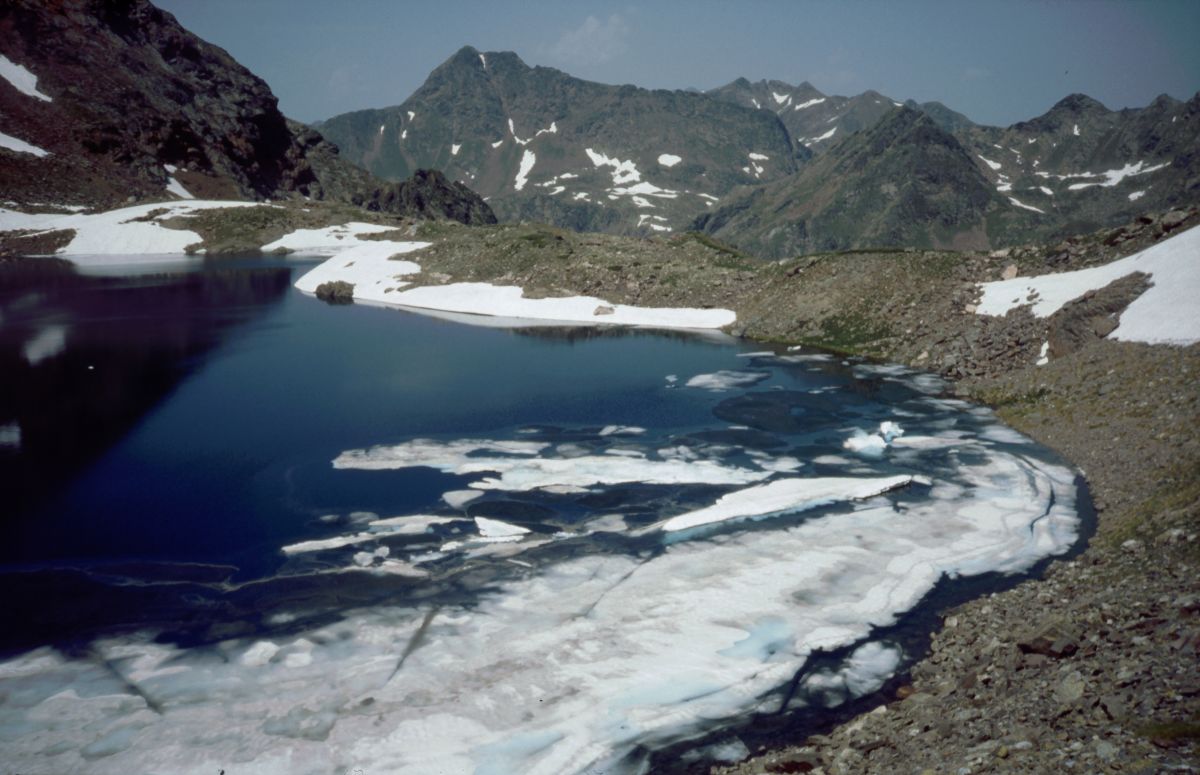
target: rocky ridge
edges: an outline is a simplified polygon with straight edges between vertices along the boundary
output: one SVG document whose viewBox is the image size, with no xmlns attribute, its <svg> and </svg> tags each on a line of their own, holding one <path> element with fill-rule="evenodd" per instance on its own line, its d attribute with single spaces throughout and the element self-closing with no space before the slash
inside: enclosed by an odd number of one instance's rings
<svg viewBox="0 0 1200 775">
<path fill-rule="evenodd" d="M 813 84 L 739 80 L 704 93 L 657 91 L 584 82 L 552 68 L 530 67 L 511 52 L 481 52 L 466 46 L 432 72 L 425 84 L 400 106 L 342 114 L 319 125 L 351 158 L 382 177 L 397 179 L 419 166 L 436 167 L 484 194 L 503 220 L 544 222 L 575 230 L 646 236 L 699 228 L 757 257 L 778 258 L 837 249 L 888 247 L 974 249 L 995 248 L 1089 232 L 1196 200 L 1200 95 L 1185 103 L 1163 95 L 1146 108 L 1112 111 L 1084 95 L 1069 95 L 1041 116 L 1009 127 L 983 127 L 938 102 L 901 102 L 871 90 L 852 97 L 822 94 Z M 921 115 L 929 124 L 918 131 L 896 131 L 913 123 Z"/>
</svg>

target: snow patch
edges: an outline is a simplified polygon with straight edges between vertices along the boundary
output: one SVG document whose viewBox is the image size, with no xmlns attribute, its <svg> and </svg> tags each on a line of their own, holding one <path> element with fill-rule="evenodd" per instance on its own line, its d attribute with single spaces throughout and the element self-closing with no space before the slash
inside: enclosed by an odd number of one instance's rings
<svg viewBox="0 0 1200 775">
<path fill-rule="evenodd" d="M 349 222 L 344 224 L 315 229 L 299 229 L 263 246 L 261 250 L 265 253 L 282 252 L 322 255 L 336 252 L 359 246 L 377 246 L 391 244 L 386 242 L 362 240 L 359 236 L 393 231 L 396 227 L 362 222 Z"/>
<path fill-rule="evenodd" d="M 0 147 L 8 149 L 20 153 L 25 153 L 33 155 L 40 158 L 49 155 L 48 151 L 2 132 L 0 132 Z"/>
<path fill-rule="evenodd" d="M 0 78 L 2 78 L 23 94 L 48 102 L 52 101 L 51 97 L 37 90 L 37 77 L 27 68 L 12 61 L 0 54 Z"/>
<path fill-rule="evenodd" d="M 993 171 L 997 171 L 1001 169 L 1002 165 L 999 163 L 982 156 L 981 154 L 977 154 L 979 158 L 987 164 Z"/>
<path fill-rule="evenodd" d="M 664 153 L 665 154 L 660 154 L 657 160 L 660 165 L 669 168 L 674 166 L 682 161 L 681 157 L 677 155 Z"/>
<path fill-rule="evenodd" d="M 1200 227 L 1194 227 L 1128 257 L 1105 265 L 1069 272 L 1018 278 L 981 284 L 983 294 L 976 314 L 1002 316 L 1033 294 L 1032 313 L 1039 317 L 1047 317 L 1072 300 L 1091 290 L 1097 290 L 1133 272 L 1143 272 L 1150 275 L 1153 285 L 1126 308 L 1120 316 L 1118 329 L 1109 336 L 1114 339 L 1159 344 L 1187 345 L 1200 340 L 1200 309 L 1195 300 L 1200 297 L 1200 264 L 1194 258 L 1200 254 Z"/>
<path fill-rule="evenodd" d="M 772 92 L 773 97 L 777 103 L 782 106 L 791 101 L 791 95 L 787 94 L 781 94 Z"/>
<path fill-rule="evenodd" d="M 461 144 L 452 144 L 451 149 L 451 155 L 456 156 L 461 148 Z"/>
<path fill-rule="evenodd" d="M 1128 195 L 1128 201 L 1135 201 L 1145 195 L 1146 191 L 1143 190 L 1133 192 Z"/>
<path fill-rule="evenodd" d="M 801 110 L 826 102 L 826 97 L 822 97 L 809 100 L 794 106 L 793 110 Z"/>
<path fill-rule="evenodd" d="M 58 255 L 88 257 L 121 255 L 128 256 L 150 254 L 184 254 L 186 248 L 202 242 L 200 235 L 192 231 L 164 227 L 159 221 L 180 217 L 186 217 L 203 209 L 270 206 L 251 202 L 190 200 L 185 202 L 174 201 L 144 204 L 100 213 L 32 214 L 0 209 L 0 231 L 17 230 L 75 230 L 75 236 L 69 244 L 57 251 Z M 161 211 L 153 220 L 142 220 L 156 210 Z"/>
<path fill-rule="evenodd" d="M 1046 213 L 1039 208 L 1022 203 L 1014 197 L 1009 196 L 1009 202 L 1015 206 L 1042 214 Z"/>
<path fill-rule="evenodd" d="M 527 181 L 527 176 L 536 162 L 536 155 L 531 150 L 525 150 L 521 159 L 518 171 L 514 180 L 514 186 L 515 190 L 519 191 L 523 189 Z"/>
</svg>

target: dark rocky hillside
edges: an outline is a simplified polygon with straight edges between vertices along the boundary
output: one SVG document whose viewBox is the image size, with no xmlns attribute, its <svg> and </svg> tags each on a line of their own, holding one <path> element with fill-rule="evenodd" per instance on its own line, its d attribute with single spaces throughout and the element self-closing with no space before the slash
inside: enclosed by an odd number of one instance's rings
<svg viewBox="0 0 1200 775">
<path fill-rule="evenodd" d="M 54 204 L 110 207 L 130 201 L 166 199 L 187 195 L 199 198 L 260 199 L 285 196 L 303 196 L 340 201 L 371 200 L 383 183 L 342 159 L 335 147 L 309 128 L 286 120 L 268 86 L 223 51 L 189 33 L 169 14 L 142 0 L 8 0 L 0 4 L 0 51 L 13 78 L 0 78 L 0 132 L 9 139 L 0 144 L 0 197 L 21 204 Z M 442 186 L 436 194 L 422 197 L 422 201 L 464 199 L 447 210 L 487 211 L 487 205 L 439 179 L 418 184 Z M 402 206 L 412 198 L 383 196 L 375 199 L 378 206 Z"/>
<path fill-rule="evenodd" d="M 894 108 L 882 121 L 862 132 L 847 136 L 791 177 L 742 192 L 715 211 L 699 216 L 695 226 L 758 256 L 778 258 L 805 253 L 872 247 L 980 248 L 987 245 L 987 216 L 1001 208 L 1000 201 L 966 149 L 956 139 L 923 114 L 909 108 Z"/>
<path fill-rule="evenodd" d="M 481 52 L 466 46 L 436 69 L 418 91 L 400 106 L 342 114 L 317 125 L 351 159 L 383 178 L 400 179 L 423 167 L 435 167 L 483 194 L 502 219 L 537 219 L 573 229 L 642 234 L 679 230 L 735 186 L 778 179 L 798 169 L 789 133 L 773 114 L 718 101 L 694 92 L 652 90 L 587 82 L 550 68 L 529 66 L 513 53 Z"/>
<path fill-rule="evenodd" d="M 830 144 L 791 177 L 737 192 L 716 209 L 698 216 L 696 226 L 758 256 L 777 258 L 804 252 L 874 247 L 898 247 L 974 249 L 1012 246 L 1115 226 L 1144 214 L 1200 201 L 1200 95 L 1185 103 L 1163 95 L 1146 108 L 1112 111 L 1085 95 L 1070 95 L 1040 117 L 1005 128 L 978 126 L 940 103 L 908 104 L 903 110 L 894 108 L 860 133 Z M 922 130 L 900 132 L 900 126 L 915 125 L 917 115 L 925 116 Z"/>
</svg>

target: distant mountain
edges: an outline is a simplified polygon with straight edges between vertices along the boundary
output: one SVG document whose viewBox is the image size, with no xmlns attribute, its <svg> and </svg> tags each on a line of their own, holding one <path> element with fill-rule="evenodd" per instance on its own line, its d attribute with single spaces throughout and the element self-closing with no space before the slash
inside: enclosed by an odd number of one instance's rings
<svg viewBox="0 0 1200 775">
<path fill-rule="evenodd" d="M 712 213 L 700 214 L 694 226 L 758 256 L 777 258 L 812 252 L 883 246 L 946 248 L 976 248 L 988 246 L 988 218 L 1004 206 L 969 151 L 925 114 L 909 108 L 892 106 L 884 118 L 865 130 L 845 136 L 793 176 L 737 193 Z"/>
<path fill-rule="evenodd" d="M 685 91 L 653 91 L 630 86 L 612 86 L 580 80 L 552 68 L 527 66 L 515 53 L 481 52 L 466 46 L 437 68 L 410 98 L 399 106 L 347 113 L 317 124 L 319 130 L 339 146 L 343 154 L 382 178 L 401 179 L 420 167 L 435 167 L 484 195 L 501 218 L 537 220 L 581 230 L 645 234 L 680 229 L 734 187 L 777 179 L 797 171 L 797 156 L 787 130 L 775 115 Z"/>
<path fill-rule="evenodd" d="M 253 199 L 302 195 L 316 199 L 402 201 L 384 196 L 387 185 L 341 158 L 319 133 L 284 118 L 269 87 L 222 50 L 189 33 L 169 14 L 142 0 L 7 0 L 0 4 L 0 198 L 20 204 L 48 203 L 107 207 L 133 200 L 151 200 L 178 197 Z M 463 207 L 479 214 L 488 207 L 479 200 Z M 464 197 L 462 190 L 448 188 L 438 196 Z"/>
<path fill-rule="evenodd" d="M 797 86 L 774 80 L 753 82 L 740 78 L 727 85 L 710 90 L 707 94 L 716 99 L 775 113 L 785 125 L 801 152 L 820 153 L 845 136 L 873 126 L 894 107 L 902 104 L 874 91 L 868 91 L 853 97 L 826 95 L 806 81 Z"/>
<path fill-rule="evenodd" d="M 1200 95 L 1185 104 L 1164 95 L 1145 108 L 1113 111 L 1085 95 L 1070 95 L 1037 118 L 1005 128 L 981 126 L 938 102 L 906 103 L 908 113 L 921 113 L 953 140 L 980 174 L 964 175 L 962 153 L 940 159 L 930 152 L 947 141 L 945 136 L 934 141 L 929 131 L 896 132 L 895 103 L 870 91 L 854 98 L 826 98 L 807 82 L 796 88 L 777 81 L 750 83 L 742 79 L 712 93 L 723 98 L 762 104 L 765 91 L 771 108 L 817 156 L 791 177 L 733 194 L 718 209 L 700 214 L 695 225 L 749 252 L 771 258 L 817 250 L 871 247 L 995 247 L 1092 231 L 1130 221 L 1138 215 L 1200 200 Z M 809 142 L 816 110 L 834 114 L 823 121 L 840 132 L 852 116 L 861 133 L 854 142 L 835 140 L 837 133 L 818 144 Z M 992 192 L 988 206 L 980 210 L 980 177 Z M 864 146 L 879 157 L 849 164 Z M 898 192 L 899 199 L 880 196 L 883 190 Z M 897 173 L 914 175 L 907 186 Z M 935 171 L 937 187 L 928 188 Z"/>
</svg>

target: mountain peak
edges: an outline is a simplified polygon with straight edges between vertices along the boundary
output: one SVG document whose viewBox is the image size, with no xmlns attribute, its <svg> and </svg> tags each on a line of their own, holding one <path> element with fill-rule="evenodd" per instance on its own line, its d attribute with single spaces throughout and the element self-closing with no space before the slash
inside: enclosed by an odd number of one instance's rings
<svg viewBox="0 0 1200 775">
<path fill-rule="evenodd" d="M 1106 106 L 1088 95 L 1080 93 L 1073 93 L 1063 98 L 1051 108 L 1051 112 L 1090 113 L 1094 112 L 1103 113 L 1110 112 Z"/>
</svg>

